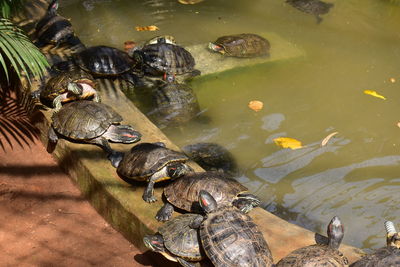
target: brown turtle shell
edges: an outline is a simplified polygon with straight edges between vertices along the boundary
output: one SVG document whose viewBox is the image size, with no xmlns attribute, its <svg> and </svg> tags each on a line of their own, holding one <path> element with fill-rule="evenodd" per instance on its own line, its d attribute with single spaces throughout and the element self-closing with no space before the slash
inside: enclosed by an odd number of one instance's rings
<svg viewBox="0 0 400 267">
<path fill-rule="evenodd" d="M 350 267 L 381 267 L 396 266 L 400 266 L 400 249 L 399 249 L 395 247 L 385 247 L 383 248 L 377 249 L 374 253 L 363 256 L 361 259 L 351 264 Z"/>
<path fill-rule="evenodd" d="M 96 83 L 92 75 L 86 72 L 79 70 L 73 70 L 71 71 L 63 72 L 49 79 L 42 91 L 40 91 L 40 99 L 41 103 L 49 107 L 53 107 L 53 100 L 58 96 L 67 92 L 68 90 L 68 84 L 72 82 L 80 83 L 84 83 L 89 85 L 94 88 L 96 87 Z M 69 99 L 64 99 L 63 103 L 71 101 Z"/>
<path fill-rule="evenodd" d="M 212 195 L 217 202 L 219 207 L 232 205 L 232 201 L 236 198 L 238 194 L 248 191 L 247 188 L 235 180 L 220 172 L 211 171 L 207 172 L 190 173 L 174 181 L 164 188 L 164 195 L 171 204 L 181 209 L 191 212 L 199 212 L 202 210 L 198 203 L 198 198 L 200 190 L 206 190 Z"/>
<path fill-rule="evenodd" d="M 65 104 L 58 112 L 53 114 L 52 119 L 52 125 L 56 132 L 68 138 L 76 140 L 86 140 L 98 137 L 105 133 L 112 124 L 119 124 L 123 118 L 110 107 L 102 103 L 85 100 L 81 100 Z"/>
<path fill-rule="evenodd" d="M 268 245 L 259 229 L 252 219 L 247 215 L 243 213 L 236 208 L 231 206 L 218 209 L 208 214 L 200 227 L 200 236 L 204 250 L 207 256 L 216 267 L 228 266 L 243 267 L 270 267 L 273 263 L 272 256 Z"/>
<path fill-rule="evenodd" d="M 348 260 L 339 250 L 331 248 L 327 245 L 320 244 L 316 244 L 297 249 L 292 252 L 287 256 L 279 261 L 275 267 L 291 267 L 314 266 L 339 267 L 343 267 L 348 266 Z"/>
<path fill-rule="evenodd" d="M 244 34 L 231 35 L 219 37 L 214 43 L 216 45 L 223 46 L 225 53 L 225 55 L 229 56 L 238 57 L 251 57 L 264 56 L 269 54 L 270 46 L 269 41 L 262 37 L 258 35 L 249 33 L 242 33 Z"/>
<path fill-rule="evenodd" d="M 117 173 L 122 176 L 127 178 L 139 181 L 147 181 L 148 178 L 156 172 L 160 170 L 168 164 L 172 162 L 184 162 L 188 160 L 188 157 L 182 153 L 172 150 L 162 146 L 155 143 L 141 143 L 131 148 L 131 150 L 125 154 L 122 160 L 117 169 Z"/>
<path fill-rule="evenodd" d="M 194 229 L 189 226 L 193 220 L 202 215 L 188 213 L 179 216 L 163 224 L 157 231 L 163 236 L 165 246 L 169 252 L 177 256 L 185 259 L 191 261 L 200 261 L 204 257 L 204 253 L 200 247 L 200 242 L 198 234 L 198 229 Z"/>
</svg>

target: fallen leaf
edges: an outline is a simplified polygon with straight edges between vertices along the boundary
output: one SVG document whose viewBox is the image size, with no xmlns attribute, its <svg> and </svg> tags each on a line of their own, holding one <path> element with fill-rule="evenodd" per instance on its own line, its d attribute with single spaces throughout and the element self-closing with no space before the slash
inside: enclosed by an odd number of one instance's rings
<svg viewBox="0 0 400 267">
<path fill-rule="evenodd" d="M 254 101 L 250 101 L 248 105 L 249 108 L 257 112 L 261 110 L 262 110 L 263 106 L 263 102 L 256 100 L 252 100 Z"/>
<path fill-rule="evenodd" d="M 398 122 L 397 125 L 400 129 L 400 122 Z"/>
<path fill-rule="evenodd" d="M 334 132 L 330 134 L 323 139 L 321 143 L 321 146 L 325 146 L 329 141 L 331 138 L 337 134 L 338 134 L 338 132 Z"/>
<path fill-rule="evenodd" d="M 364 92 L 365 94 L 373 96 L 381 99 L 385 100 L 387 99 L 383 96 L 379 94 L 375 91 L 371 90 L 364 90 Z"/>
<path fill-rule="evenodd" d="M 297 140 L 293 138 L 281 137 L 279 137 L 272 140 L 276 143 L 275 144 L 284 148 L 297 149 L 302 148 L 302 144 L 301 141 Z"/>
<path fill-rule="evenodd" d="M 396 79 L 395 78 L 391 78 L 388 80 L 392 83 L 395 83 L 396 81 Z"/>
<path fill-rule="evenodd" d="M 137 26 L 135 27 L 136 31 L 155 31 L 160 29 L 158 27 L 154 25 L 149 25 L 151 26 Z"/>
<path fill-rule="evenodd" d="M 184 4 L 195 4 L 205 1 L 203 0 L 178 0 L 179 3 Z"/>
</svg>

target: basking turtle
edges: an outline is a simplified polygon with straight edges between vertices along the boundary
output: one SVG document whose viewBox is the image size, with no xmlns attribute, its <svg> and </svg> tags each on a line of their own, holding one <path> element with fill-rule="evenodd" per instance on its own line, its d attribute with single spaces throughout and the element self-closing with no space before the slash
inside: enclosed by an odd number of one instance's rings
<svg viewBox="0 0 400 267">
<path fill-rule="evenodd" d="M 244 186 L 235 180 L 230 178 L 221 172 L 195 172 L 189 173 L 165 187 L 163 193 L 168 202 L 157 212 L 156 219 L 160 221 L 165 221 L 170 219 L 175 207 L 189 212 L 200 213 L 202 210 L 198 204 L 198 195 L 201 190 L 207 190 L 214 198 L 220 207 L 233 205 L 245 213 L 249 212 L 252 208 L 257 206 L 260 204 L 260 200 L 255 195 L 247 193 L 248 189 Z"/>
<path fill-rule="evenodd" d="M 160 76 L 167 74 L 179 75 L 188 74 L 192 76 L 199 75 L 199 71 L 194 69 L 195 64 L 195 60 L 191 54 L 184 48 L 175 44 L 167 43 L 165 39 L 164 38 L 157 40 L 157 43 L 146 45 L 142 48 L 134 51 L 132 57 L 142 63 L 143 72 L 148 75 L 153 76 Z"/>
<path fill-rule="evenodd" d="M 237 165 L 235 160 L 233 156 L 227 149 L 220 145 L 215 143 L 200 142 L 200 143 L 191 144 L 184 147 L 182 149 L 189 158 L 194 161 L 198 164 L 204 169 L 208 171 L 222 171 L 231 176 L 235 176 L 238 172 Z"/>
<path fill-rule="evenodd" d="M 136 145 L 128 152 L 124 156 L 121 162 L 117 163 L 117 173 L 122 177 L 128 180 L 147 181 L 148 183 L 142 197 L 146 202 L 154 202 L 157 200 L 153 193 L 155 183 L 161 181 L 168 179 L 174 179 L 180 177 L 192 169 L 184 163 L 188 160 L 188 157 L 182 153 L 166 148 L 164 143 L 159 142 L 157 143 L 143 143 Z"/>
<path fill-rule="evenodd" d="M 272 256 L 267 243 L 257 226 L 248 215 L 243 213 L 235 207 L 229 206 L 219 207 L 216 200 L 207 191 L 201 190 L 199 194 L 199 204 L 207 215 L 203 218 L 200 217 L 192 221 L 190 227 L 195 229 L 200 228 L 200 237 L 202 245 L 207 256 L 216 267 L 268 267 L 273 266 Z"/>
<path fill-rule="evenodd" d="M 163 255 L 168 259 L 172 261 L 178 262 L 183 266 L 189 267 L 190 266 L 196 266 L 193 262 L 201 261 L 204 257 L 204 252 L 201 247 L 197 229 L 192 229 L 190 226 L 193 221 L 198 219 L 198 217 L 202 218 L 202 215 L 188 213 L 179 216 L 164 224 L 160 227 L 155 235 L 146 235 L 143 239 L 145 246 L 155 252 L 161 253 Z"/>
<path fill-rule="evenodd" d="M 350 267 L 391 267 L 400 266 L 400 233 L 396 231 L 393 222 L 389 221 L 385 221 L 385 227 L 387 235 L 386 236 L 387 246 L 379 249 L 374 252 L 363 257 L 359 260 L 350 265 Z"/>
<path fill-rule="evenodd" d="M 73 68 L 77 66 L 83 70 L 91 74 L 96 78 L 109 78 L 120 77 L 136 86 L 144 86 L 143 82 L 135 72 L 135 68 L 138 63 L 126 53 L 116 48 L 105 46 L 92 46 L 72 55 L 72 60 L 58 63 L 54 67 L 58 70 L 64 71 Z"/>
<path fill-rule="evenodd" d="M 327 227 L 328 243 L 327 245 L 323 244 L 317 244 L 304 247 L 298 249 L 293 251 L 287 256 L 280 260 L 276 265 L 276 267 L 304 267 L 302 266 L 315 267 L 323 266 L 330 267 L 339 267 L 348 266 L 348 260 L 338 249 L 343 238 L 344 234 L 344 229 L 339 217 L 334 216 Z"/>
<path fill-rule="evenodd" d="M 49 5 L 46 13 L 42 19 L 40 19 L 36 25 L 35 30 L 37 41 L 35 44 L 39 47 L 41 47 L 47 44 L 52 44 L 58 46 L 63 43 L 71 41 L 71 44 L 75 44 L 77 41 L 81 42 L 75 35 L 71 24 L 69 20 L 57 14 L 57 10 L 59 6 L 58 0 L 52 0 Z"/>
<path fill-rule="evenodd" d="M 113 165 L 120 161 L 122 156 L 121 153 L 114 151 L 109 145 L 108 140 L 120 143 L 133 143 L 140 140 L 141 134 L 128 125 L 120 125 L 119 123 L 124 119 L 110 107 L 101 103 L 85 100 L 81 100 L 65 104 L 60 110 L 52 115 L 52 123 L 49 132 L 49 141 L 56 145 L 59 137 L 69 140 L 99 145 L 108 153 L 108 157 Z"/>
<path fill-rule="evenodd" d="M 286 4 L 287 3 L 299 10 L 305 13 L 307 13 L 311 14 L 315 16 L 318 24 L 322 22 L 322 18 L 319 16 L 329 12 L 330 8 L 331 8 L 335 5 L 332 3 L 328 3 L 318 0 L 286 0 Z"/>
<path fill-rule="evenodd" d="M 156 108 L 151 112 L 149 114 L 153 121 L 158 125 L 179 125 L 188 122 L 201 112 L 196 96 L 191 87 L 184 83 L 177 83 L 174 75 L 168 75 L 166 78 L 166 83 L 152 90 L 153 104 Z"/>
<path fill-rule="evenodd" d="M 78 70 L 72 70 L 74 71 L 63 72 L 49 79 L 49 80 L 43 88 L 36 91 L 32 93 L 34 98 L 39 98 L 41 103 L 48 107 L 53 108 L 57 111 L 61 108 L 62 104 L 73 101 L 81 99 L 86 99 L 93 98 L 93 101 L 99 102 L 100 98 L 96 90 L 95 91 L 96 83 L 93 77 L 88 73 Z"/>
<path fill-rule="evenodd" d="M 270 45 L 269 41 L 262 37 L 258 35 L 249 33 L 242 33 L 244 34 L 229 35 L 220 37 L 214 42 L 209 43 L 209 49 L 213 51 L 218 52 L 226 56 L 239 57 L 247 58 L 252 57 L 265 56 L 269 55 Z"/>
</svg>

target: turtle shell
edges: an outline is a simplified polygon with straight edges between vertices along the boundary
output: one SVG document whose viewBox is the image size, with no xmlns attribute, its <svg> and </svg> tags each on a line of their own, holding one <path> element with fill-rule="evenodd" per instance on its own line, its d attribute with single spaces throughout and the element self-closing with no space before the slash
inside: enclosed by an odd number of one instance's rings
<svg viewBox="0 0 400 267">
<path fill-rule="evenodd" d="M 44 22 L 42 27 L 37 27 L 36 32 L 38 40 L 41 44 L 54 44 L 56 45 L 65 41 L 75 35 L 70 21 L 65 18 L 61 16 L 56 15 L 49 18 Z"/>
<path fill-rule="evenodd" d="M 279 261 L 275 267 L 291 267 L 314 266 L 340 267 L 348 266 L 348 260 L 339 250 L 331 248 L 329 246 L 321 244 L 316 244 L 297 249 L 292 252 L 287 256 Z"/>
<path fill-rule="evenodd" d="M 86 49 L 74 55 L 74 60 L 77 65 L 84 70 L 95 75 L 100 76 L 115 76 L 120 75 L 130 70 L 136 65 L 136 61 L 135 61 L 126 53 L 116 48 L 105 46 L 94 46 Z"/>
<path fill-rule="evenodd" d="M 164 188 L 164 195 L 171 204 L 181 209 L 191 212 L 199 212 L 202 210 L 198 203 L 198 198 L 200 190 L 206 190 L 212 195 L 217 202 L 219 207 L 232 205 L 232 201 L 236 198 L 238 194 L 248 191 L 247 188 L 235 180 L 227 177 L 225 174 L 218 172 L 193 172 L 175 180 Z"/>
<path fill-rule="evenodd" d="M 287 3 L 301 11 L 305 13 L 307 13 L 315 15 L 320 15 L 325 14 L 329 12 L 330 8 L 334 6 L 334 4 L 330 3 L 326 3 L 322 1 L 318 0 L 286 0 L 286 4 Z"/>
<path fill-rule="evenodd" d="M 191 261 L 200 261 L 204 256 L 203 252 L 200 247 L 200 242 L 197 229 L 193 229 L 189 226 L 193 220 L 200 216 L 203 217 L 200 215 L 187 213 L 179 216 L 163 224 L 157 231 L 162 235 L 164 240 L 164 244 L 167 250 L 171 253 L 177 256 L 185 259 Z"/>
<path fill-rule="evenodd" d="M 63 72 L 51 78 L 50 78 L 45 87 L 40 92 L 40 102 L 49 107 L 53 107 L 53 100 L 58 96 L 67 92 L 68 90 L 68 84 L 72 82 L 80 83 L 84 83 L 89 85 L 94 88 L 97 86 L 92 75 L 89 74 L 89 73 L 78 70 L 71 70 L 73 71 Z M 68 102 L 68 100 L 65 101 Z"/>
<path fill-rule="evenodd" d="M 151 68 L 149 70 L 145 70 L 145 72 L 149 72 L 149 74 L 162 75 L 165 73 L 181 74 L 188 73 L 194 71 L 195 61 L 192 55 L 184 48 L 180 46 L 172 44 L 166 43 L 157 43 L 153 44 L 146 45 L 139 51 L 135 51 L 136 53 L 140 53 L 144 64 Z"/>
<path fill-rule="evenodd" d="M 112 124 L 117 124 L 122 121 L 122 117 L 110 107 L 104 104 L 86 100 L 81 100 L 65 104 L 58 112 L 53 114 L 52 119 L 52 125 L 56 132 L 68 138 L 76 140 L 86 140 L 98 137 L 105 133 Z"/>
<path fill-rule="evenodd" d="M 231 35 L 219 37 L 213 44 L 223 47 L 226 56 L 241 57 L 251 57 L 264 56 L 269 54 L 270 46 L 269 41 L 262 37 L 255 34 L 245 33 L 243 34 Z"/>
<path fill-rule="evenodd" d="M 188 157 L 182 153 L 169 149 L 163 146 L 159 145 L 155 143 L 143 143 L 133 146 L 130 151 L 125 154 L 117 169 L 117 173 L 122 176 L 127 178 L 139 181 L 147 181 L 148 178 L 156 172 L 160 170 L 168 164 L 172 162 L 184 162 L 188 160 Z"/>
<path fill-rule="evenodd" d="M 249 216 L 241 212 L 237 209 L 233 207 L 224 207 L 216 210 L 208 214 L 200 227 L 200 236 L 203 247 L 207 256 L 216 267 L 228 266 L 247 267 L 267 267 L 272 266 L 273 262 L 270 250 L 267 243 L 263 237 L 257 226 Z"/>
<path fill-rule="evenodd" d="M 379 267 L 396 266 L 400 266 L 400 249 L 399 249 L 395 247 L 385 247 L 383 248 L 377 249 L 374 253 L 364 256 L 359 260 L 350 265 L 350 267 Z"/>
</svg>

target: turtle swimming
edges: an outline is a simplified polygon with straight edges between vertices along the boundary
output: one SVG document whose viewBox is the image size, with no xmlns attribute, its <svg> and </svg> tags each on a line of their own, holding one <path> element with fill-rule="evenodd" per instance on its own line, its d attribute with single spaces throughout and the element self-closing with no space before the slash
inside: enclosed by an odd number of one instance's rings
<svg viewBox="0 0 400 267">
<path fill-rule="evenodd" d="M 327 14 L 334 5 L 333 3 L 328 3 L 318 0 L 286 0 L 286 4 L 287 3 L 299 10 L 305 13 L 311 14 L 315 16 L 318 24 L 322 22 L 322 17 L 321 19 L 320 15 Z"/>
<path fill-rule="evenodd" d="M 55 145 L 57 144 L 59 137 L 72 141 L 95 144 L 101 147 L 104 151 L 108 153 L 108 158 L 114 166 L 121 160 L 122 154 L 110 148 L 109 141 L 121 143 L 133 143 L 140 140 L 141 134 L 128 125 L 120 125 L 122 117 L 107 105 L 97 102 L 85 100 L 81 100 L 64 104 L 58 112 L 53 113 L 52 118 L 52 123 L 48 133 L 49 141 Z"/>
</svg>

